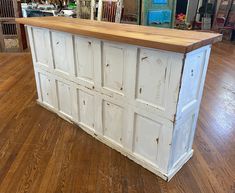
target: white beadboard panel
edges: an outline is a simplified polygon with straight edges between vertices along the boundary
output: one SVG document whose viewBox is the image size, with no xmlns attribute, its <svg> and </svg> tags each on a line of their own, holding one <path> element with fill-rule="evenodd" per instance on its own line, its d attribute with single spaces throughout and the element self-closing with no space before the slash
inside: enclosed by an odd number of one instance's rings
<svg viewBox="0 0 235 193">
<path fill-rule="evenodd" d="M 94 45 L 95 43 L 93 39 L 84 37 L 76 36 L 74 38 L 76 65 L 76 75 L 79 79 L 87 82 L 91 84 L 94 84 L 94 62 L 95 64 L 94 52 L 97 50 L 94 50 Z"/>
<path fill-rule="evenodd" d="M 58 110 L 62 113 L 69 117 L 72 117 L 72 95 L 71 91 L 72 89 L 69 83 L 63 81 L 57 80 L 56 81 L 57 98 L 58 102 Z"/>
<path fill-rule="evenodd" d="M 55 70 L 57 73 L 61 73 L 65 75 L 74 75 L 74 55 L 73 42 L 72 35 L 67 33 L 51 31 L 51 35 L 52 49 L 54 65 Z"/>
<path fill-rule="evenodd" d="M 123 108 L 108 101 L 103 101 L 103 113 L 102 111 L 103 117 L 103 130 L 104 136 L 112 140 L 116 143 L 120 145 L 122 144 L 123 128 Z"/>
<path fill-rule="evenodd" d="M 34 49 L 33 55 L 34 53 L 35 57 L 34 59 L 37 64 L 45 68 L 51 68 L 52 66 L 52 57 L 50 39 L 50 31 L 42 28 L 34 28 L 36 27 L 30 29 L 32 29 L 32 38 L 30 38 L 30 41 L 33 42 L 32 48 L 30 49 Z M 30 35 L 31 37 L 31 33 L 29 33 Z"/>
<path fill-rule="evenodd" d="M 95 124 L 95 99 L 94 95 L 91 94 L 79 89 L 77 89 L 77 94 L 78 112 L 78 122 L 91 129 L 94 130 Z"/>
</svg>

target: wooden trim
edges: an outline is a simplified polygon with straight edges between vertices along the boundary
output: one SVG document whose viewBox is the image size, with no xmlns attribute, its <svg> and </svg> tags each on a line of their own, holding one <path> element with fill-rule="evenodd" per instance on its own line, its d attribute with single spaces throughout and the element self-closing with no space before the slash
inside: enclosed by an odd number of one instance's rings
<svg viewBox="0 0 235 193">
<path fill-rule="evenodd" d="M 0 18 L 0 22 L 6 22 L 4 21 L 11 22 L 15 22 L 15 18 L 9 17 L 3 17 L 5 18 Z"/>
<path fill-rule="evenodd" d="M 18 35 L 3 35 L 3 39 L 18 39 Z"/>
</svg>

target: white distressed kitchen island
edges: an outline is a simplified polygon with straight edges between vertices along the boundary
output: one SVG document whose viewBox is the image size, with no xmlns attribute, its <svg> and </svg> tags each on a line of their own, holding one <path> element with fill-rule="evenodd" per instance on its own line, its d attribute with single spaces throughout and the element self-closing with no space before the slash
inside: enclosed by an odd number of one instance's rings
<svg viewBox="0 0 235 193">
<path fill-rule="evenodd" d="M 109 146 L 115 149 L 149 170 L 166 180 L 170 180 L 177 171 L 189 160 L 193 153 L 192 147 L 207 68 L 211 48 L 211 44 L 221 40 L 221 35 L 217 34 L 182 31 L 130 25 L 109 23 L 85 20 L 54 17 L 17 19 L 17 22 L 27 25 L 33 60 L 38 96 L 38 103 L 65 119 L 77 124 L 88 133 Z"/>
</svg>

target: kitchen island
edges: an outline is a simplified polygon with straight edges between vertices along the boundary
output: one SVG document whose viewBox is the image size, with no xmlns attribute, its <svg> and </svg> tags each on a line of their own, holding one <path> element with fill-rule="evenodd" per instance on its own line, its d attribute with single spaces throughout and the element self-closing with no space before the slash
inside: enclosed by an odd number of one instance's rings
<svg viewBox="0 0 235 193">
<path fill-rule="evenodd" d="M 119 24 L 58 17 L 46 17 L 42 18 L 31 18 L 17 19 L 17 22 L 27 25 L 28 33 L 33 60 L 38 96 L 38 103 L 44 107 L 56 113 L 63 118 L 79 126 L 94 137 L 166 180 L 170 180 L 183 165 L 189 160 L 193 153 L 192 147 L 208 63 L 212 44 L 222 40 L 221 34 L 184 31 L 123 24 Z"/>
</svg>

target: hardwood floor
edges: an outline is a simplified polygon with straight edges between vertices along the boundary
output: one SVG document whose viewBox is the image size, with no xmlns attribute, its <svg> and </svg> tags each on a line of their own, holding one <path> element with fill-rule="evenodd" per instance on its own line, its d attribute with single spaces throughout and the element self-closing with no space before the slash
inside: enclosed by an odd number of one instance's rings
<svg viewBox="0 0 235 193">
<path fill-rule="evenodd" d="M 195 152 L 193 157 L 178 173 L 171 181 L 167 183 L 115 151 L 96 140 L 77 127 L 67 122 L 36 104 L 36 94 L 33 70 L 30 54 L 0 54 L 0 193 L 235 193 L 235 44 L 221 43 L 213 47 L 212 55 L 207 76 L 194 145 Z"/>
</svg>

